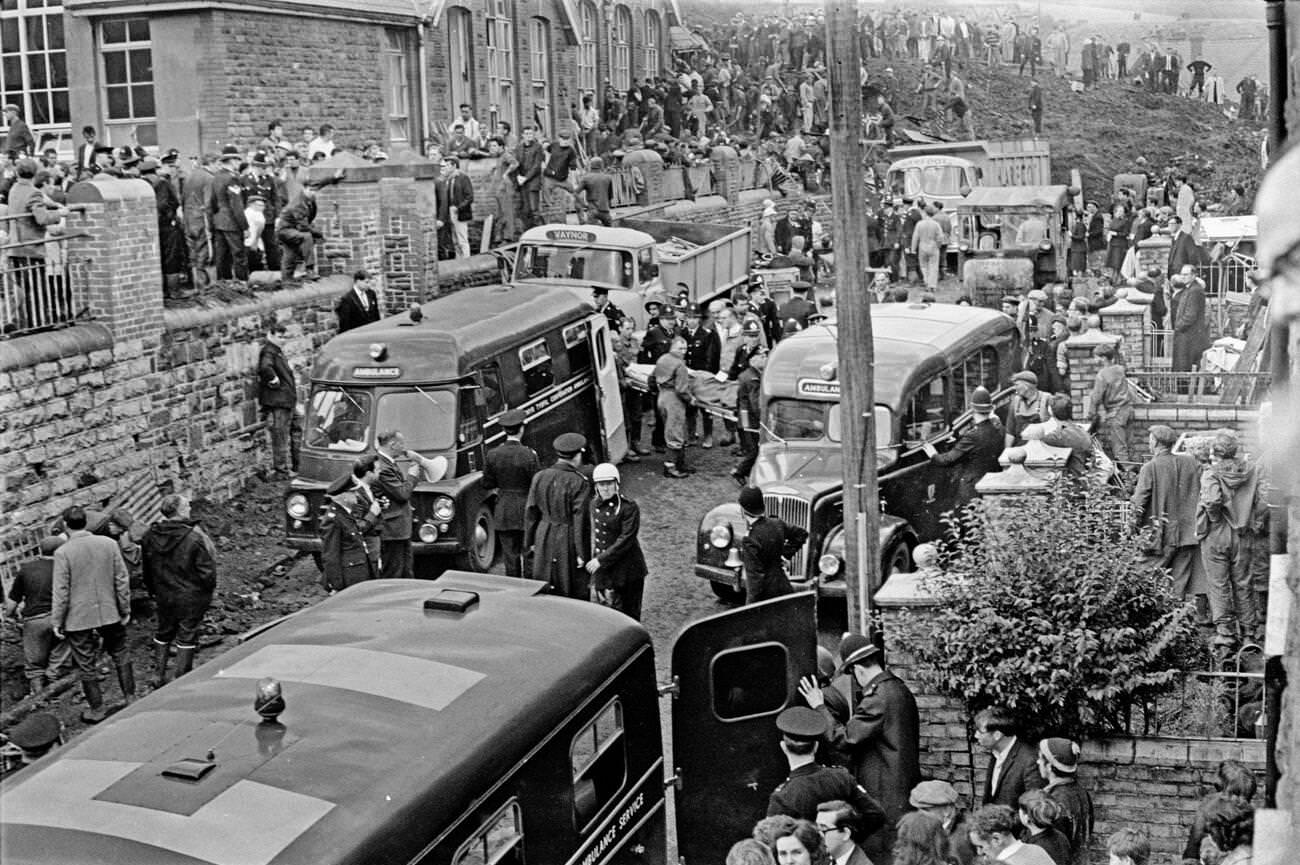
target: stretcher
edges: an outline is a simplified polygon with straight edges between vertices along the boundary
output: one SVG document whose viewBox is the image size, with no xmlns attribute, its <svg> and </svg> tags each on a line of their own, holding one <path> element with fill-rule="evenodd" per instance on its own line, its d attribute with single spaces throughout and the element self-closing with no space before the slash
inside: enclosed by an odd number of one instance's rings
<svg viewBox="0 0 1300 865">
<path fill-rule="evenodd" d="M 737 385 L 734 381 L 719 382 L 714 374 L 702 371 L 690 371 L 692 386 L 688 404 L 712 416 L 733 422 L 737 420 L 736 407 Z M 629 388 L 645 393 L 652 392 L 654 364 L 630 363 L 626 369 L 626 383 Z"/>
</svg>

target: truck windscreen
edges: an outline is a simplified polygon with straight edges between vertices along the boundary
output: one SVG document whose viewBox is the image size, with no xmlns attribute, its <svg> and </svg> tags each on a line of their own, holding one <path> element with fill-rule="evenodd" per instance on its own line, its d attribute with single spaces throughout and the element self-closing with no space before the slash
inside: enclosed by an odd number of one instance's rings
<svg viewBox="0 0 1300 865">
<path fill-rule="evenodd" d="M 928 195 L 959 196 L 966 181 L 962 165 L 935 165 L 920 168 L 914 167 L 890 172 L 890 181 L 891 191 L 894 196 L 909 198 Z"/>
<path fill-rule="evenodd" d="M 573 247 L 545 244 L 523 244 L 519 247 L 516 281 L 559 279 L 581 280 L 634 289 L 632 258 L 630 251 Z"/>
<path fill-rule="evenodd" d="M 774 399 L 768 405 L 768 425 L 773 435 L 786 440 L 814 440 L 824 438 L 837 444 L 842 440 L 841 408 L 839 403 L 806 400 Z M 877 447 L 888 447 L 892 436 L 892 414 L 886 406 L 876 406 L 874 415 Z"/>
<path fill-rule="evenodd" d="M 313 390 L 306 418 L 305 443 L 307 447 L 349 453 L 361 453 L 367 449 L 378 431 L 391 429 L 403 432 L 410 448 L 421 452 L 449 450 L 455 447 L 457 426 L 456 395 L 452 389 L 426 389 L 382 392 L 377 396 L 369 389 L 322 385 Z"/>
</svg>

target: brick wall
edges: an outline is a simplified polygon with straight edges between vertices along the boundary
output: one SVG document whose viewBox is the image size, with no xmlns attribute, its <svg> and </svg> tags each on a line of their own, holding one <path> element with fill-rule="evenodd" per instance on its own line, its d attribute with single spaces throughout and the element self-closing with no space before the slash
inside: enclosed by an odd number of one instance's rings
<svg viewBox="0 0 1300 865">
<path fill-rule="evenodd" d="M 1144 459 L 1149 458 L 1147 443 L 1149 427 L 1159 424 L 1170 426 L 1178 432 L 1206 432 L 1223 428 L 1233 429 L 1237 432 L 1248 453 L 1255 455 L 1261 454 L 1259 412 L 1255 406 L 1229 406 L 1216 404 L 1162 403 L 1135 404 L 1130 439 L 1137 453 Z"/>
<path fill-rule="evenodd" d="M 1212 789 L 1211 783 L 1219 761 L 1237 759 L 1263 775 L 1266 745 L 1264 741 L 1141 737 L 1119 737 L 1082 743 L 1079 781 L 1092 795 L 1096 816 L 1096 832 L 1090 855 L 1093 865 L 1105 865 L 1105 843 L 1110 834 L 1123 825 L 1135 825 L 1151 838 L 1155 862 L 1177 862 L 1201 797 Z M 912 597 L 902 604 L 877 598 L 882 611 L 888 661 L 891 669 L 907 683 L 916 696 L 921 718 L 921 767 L 923 777 L 950 781 L 961 794 L 963 807 L 973 808 L 984 785 L 990 756 L 979 750 L 968 736 L 968 716 L 961 702 L 925 689 L 916 658 L 900 650 L 890 637 L 900 611 L 905 607 L 912 615 L 925 616 L 928 608 Z"/>
<path fill-rule="evenodd" d="M 335 140 L 349 145 L 368 139 L 386 140 L 381 52 L 385 37 L 382 26 L 309 17 L 213 9 L 201 14 L 200 32 L 208 38 L 198 46 L 204 55 L 199 67 L 204 80 L 198 107 L 203 148 L 216 149 L 228 143 L 251 147 L 265 135 L 267 122 L 278 117 L 285 122 L 285 134 L 297 141 L 303 127 L 330 123 L 336 128 Z"/>
</svg>

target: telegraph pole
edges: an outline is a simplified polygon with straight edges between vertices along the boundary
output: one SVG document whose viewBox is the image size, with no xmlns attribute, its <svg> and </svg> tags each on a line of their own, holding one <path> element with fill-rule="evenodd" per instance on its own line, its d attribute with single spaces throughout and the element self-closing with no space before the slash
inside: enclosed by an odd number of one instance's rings
<svg viewBox="0 0 1300 865">
<path fill-rule="evenodd" d="M 830 157 L 836 268 L 837 345 L 843 431 L 845 571 L 849 631 L 868 634 L 871 589 L 879 584 L 879 499 L 876 466 L 874 407 L 874 358 L 871 317 L 864 280 L 869 261 L 869 243 L 866 230 L 862 137 L 862 109 L 856 0 L 825 0 L 827 62 L 830 78 Z"/>
</svg>

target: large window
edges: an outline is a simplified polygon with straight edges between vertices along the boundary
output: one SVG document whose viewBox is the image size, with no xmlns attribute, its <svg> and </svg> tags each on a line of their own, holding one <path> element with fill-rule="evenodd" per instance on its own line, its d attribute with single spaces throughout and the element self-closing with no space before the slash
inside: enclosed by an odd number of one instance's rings
<svg viewBox="0 0 1300 865">
<path fill-rule="evenodd" d="M 494 129 L 499 121 L 508 121 L 513 129 L 519 128 L 515 115 L 515 103 L 514 80 L 515 73 L 513 24 L 508 0 L 487 0 L 487 67 L 488 71 L 489 127 Z"/>
<path fill-rule="evenodd" d="M 437 451 L 455 448 L 458 429 L 456 391 L 419 388 L 414 391 L 383 394 L 379 399 L 375 425 L 377 434 L 387 430 L 399 430 L 404 433 L 409 447 L 417 451 Z"/>
<path fill-rule="evenodd" d="M 991 392 L 998 391 L 998 354 L 996 349 L 991 346 L 985 346 L 969 355 L 952 368 L 954 399 L 959 400 L 956 410 L 963 411 L 969 408 L 970 396 L 975 388 L 983 386 Z"/>
<path fill-rule="evenodd" d="M 521 811 L 517 800 L 512 800 L 485 822 L 455 855 L 454 865 L 523 865 L 523 828 Z"/>
<path fill-rule="evenodd" d="M 589 0 L 582 0 L 580 10 L 580 28 L 578 50 L 578 86 L 582 92 L 596 92 L 598 77 L 597 68 L 597 39 L 599 20 L 596 6 Z"/>
<path fill-rule="evenodd" d="M 627 779 L 627 764 L 623 715 L 620 703 L 615 699 L 575 736 L 570 751 L 574 790 L 574 806 L 575 826 L 580 832 L 590 825 L 600 812 L 625 786 Z"/>
<path fill-rule="evenodd" d="M 304 440 L 307 447 L 357 453 L 364 451 L 370 439 L 370 421 L 371 393 L 365 389 L 322 386 L 312 393 L 305 426 Z"/>
<path fill-rule="evenodd" d="M 156 116 L 150 27 L 147 17 L 103 20 L 100 29 L 103 99 L 110 142 L 150 147 L 158 145 L 155 121 Z"/>
<path fill-rule="evenodd" d="M 775 714 L 785 707 L 788 695 L 786 673 L 789 664 L 788 649 L 777 643 L 764 643 L 719 653 L 710 664 L 710 681 L 714 714 L 720 721 L 734 721 L 767 714 Z"/>
<path fill-rule="evenodd" d="M 657 76 L 661 68 L 661 56 L 662 26 L 659 14 L 653 10 L 645 10 L 645 33 L 643 43 L 644 76 L 649 77 Z"/>
<path fill-rule="evenodd" d="M 450 101 L 451 107 L 466 104 L 474 106 L 473 81 L 472 20 L 470 11 L 460 8 L 447 10 L 447 23 L 449 59 Z"/>
<path fill-rule="evenodd" d="M 390 143 L 398 142 L 407 143 L 411 141 L 411 88 L 407 54 L 406 34 L 398 30 L 390 29 L 385 31 L 386 41 L 382 56 L 385 92 L 385 109 L 387 116 L 388 139 Z"/>
<path fill-rule="evenodd" d="M 0 88 L 4 103 L 13 103 L 23 108 L 23 115 L 39 145 L 43 133 L 66 135 L 70 133 L 67 63 L 64 41 L 62 0 L 3 0 L 0 18 Z"/>
<path fill-rule="evenodd" d="M 625 6 L 620 5 L 615 8 L 610 37 L 611 47 L 610 51 L 612 72 L 612 83 L 620 93 L 624 93 L 630 89 L 632 81 L 631 74 L 631 58 L 632 18 L 630 10 Z"/>
<path fill-rule="evenodd" d="M 902 422 L 903 427 L 902 434 L 904 443 L 911 445 L 930 440 L 947 431 L 949 427 L 944 376 L 937 377 L 920 386 L 908 402 Z"/>
<path fill-rule="evenodd" d="M 550 23 L 545 18 L 532 17 L 529 24 L 530 82 L 530 100 L 532 107 L 532 118 L 544 135 L 549 136 L 553 133 L 551 113 L 550 82 L 551 71 L 550 60 Z"/>
</svg>

